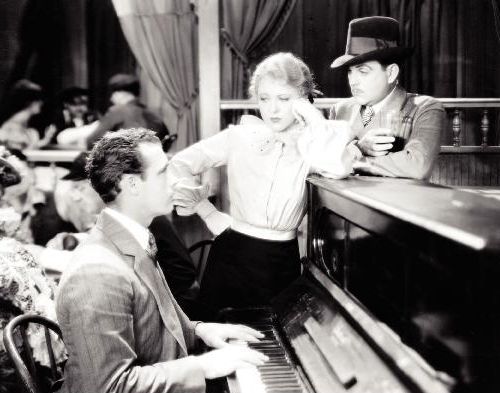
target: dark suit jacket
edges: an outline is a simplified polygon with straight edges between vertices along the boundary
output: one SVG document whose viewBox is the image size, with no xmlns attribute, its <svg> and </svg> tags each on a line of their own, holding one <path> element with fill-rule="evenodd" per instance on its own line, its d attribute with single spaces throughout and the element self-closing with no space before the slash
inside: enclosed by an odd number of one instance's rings
<svg viewBox="0 0 500 393">
<path fill-rule="evenodd" d="M 45 246 L 48 241 L 61 232 L 78 232 L 72 223 L 63 220 L 58 213 L 55 204 L 54 196 L 52 192 L 45 192 L 45 202 L 43 203 L 34 205 L 35 214 L 31 217 L 30 228 L 32 232 L 34 244 Z"/>
<path fill-rule="evenodd" d="M 75 256 L 68 270 L 63 273 L 56 302 L 56 308 L 69 358 L 64 370 L 65 378 L 61 392 L 84 393 L 119 392 L 124 393 L 185 392 L 203 392 L 205 388 L 204 375 L 196 359 L 188 355 L 188 351 L 195 345 L 194 324 L 185 315 L 175 301 L 162 274 L 131 234 L 107 213 L 103 212 L 88 239 L 75 250 Z"/>
<path fill-rule="evenodd" d="M 149 229 L 155 238 L 158 250 L 157 256 L 157 260 L 160 267 L 175 298 L 185 313 L 192 319 L 203 319 L 203 306 L 198 302 L 199 286 L 195 265 L 185 245 L 176 232 L 172 224 L 166 216 L 160 216 L 155 218 L 149 227 Z"/>
<path fill-rule="evenodd" d="M 56 132 L 52 138 L 50 144 L 57 144 L 57 135 L 67 128 L 72 128 L 77 126 L 72 119 L 67 119 L 64 113 L 64 109 L 60 109 L 54 117 L 53 122 L 56 128 Z M 86 125 L 91 123 L 98 119 L 97 114 L 93 112 L 89 112 L 83 116 L 83 124 Z"/>
<path fill-rule="evenodd" d="M 123 128 L 144 127 L 153 130 L 161 140 L 169 134 L 167 128 L 161 119 L 138 101 L 134 100 L 124 105 L 115 105 L 109 108 L 105 115 L 101 118 L 97 129 L 91 134 L 87 140 L 89 151 L 94 143 L 108 131 L 116 131 Z"/>
<path fill-rule="evenodd" d="M 403 150 L 378 157 L 365 157 L 370 164 L 370 174 L 393 177 L 401 177 L 423 179 L 430 177 L 432 169 L 436 161 L 440 148 L 441 132 L 445 125 L 445 112 L 442 104 L 430 96 L 420 96 L 407 93 L 402 87 L 397 87 L 393 94 L 367 126 L 363 127 L 360 111 L 360 104 L 353 98 L 342 100 L 332 107 L 330 114 L 330 119 L 341 120 L 347 120 L 350 124 L 354 133 L 358 139 L 365 135 L 368 130 L 380 127 L 380 113 L 384 111 L 393 110 L 399 113 L 398 120 L 399 124 L 396 130 L 395 136 L 403 138 L 404 144 Z"/>
</svg>

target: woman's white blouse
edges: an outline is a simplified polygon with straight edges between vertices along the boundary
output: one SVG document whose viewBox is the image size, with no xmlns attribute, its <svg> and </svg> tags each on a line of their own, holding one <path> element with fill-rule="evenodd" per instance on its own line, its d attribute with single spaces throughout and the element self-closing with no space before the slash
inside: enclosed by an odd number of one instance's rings
<svg viewBox="0 0 500 393">
<path fill-rule="evenodd" d="M 230 202 L 230 214 L 233 220 L 232 227 L 245 233 L 263 238 L 274 239 L 292 238 L 305 213 L 306 205 L 306 185 L 305 180 L 309 173 L 318 172 L 329 177 L 339 178 L 346 177 L 352 170 L 353 155 L 345 149 L 350 139 L 350 130 L 346 122 L 326 121 L 307 127 L 295 126 L 286 132 L 276 133 L 267 127 L 261 119 L 253 116 L 243 116 L 240 125 L 230 127 L 213 136 L 198 142 L 180 152 L 173 157 L 169 166 L 169 178 L 174 190 L 173 200 L 176 200 L 176 185 L 196 181 L 198 175 L 213 167 L 227 166 L 228 186 Z"/>
</svg>

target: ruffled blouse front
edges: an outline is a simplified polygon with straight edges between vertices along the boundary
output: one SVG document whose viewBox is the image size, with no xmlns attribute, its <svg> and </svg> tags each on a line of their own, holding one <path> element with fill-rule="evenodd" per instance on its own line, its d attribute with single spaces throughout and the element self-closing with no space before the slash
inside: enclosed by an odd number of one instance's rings
<svg viewBox="0 0 500 393">
<path fill-rule="evenodd" d="M 306 206 L 306 185 L 305 180 L 309 173 L 318 172 L 330 177 L 341 178 L 349 174 L 352 167 L 352 157 L 344 150 L 350 138 L 349 129 L 345 122 L 325 121 L 308 127 L 294 126 L 286 132 L 276 133 L 267 127 L 261 119 L 253 116 L 243 116 L 240 125 L 230 127 L 211 137 L 200 141 L 175 155 L 169 166 L 169 178 L 173 186 L 175 199 L 175 185 L 179 183 L 196 182 L 197 176 L 210 168 L 226 165 L 227 170 L 231 217 L 235 220 L 259 228 L 281 231 L 292 231 L 297 228 L 304 215 Z"/>
</svg>

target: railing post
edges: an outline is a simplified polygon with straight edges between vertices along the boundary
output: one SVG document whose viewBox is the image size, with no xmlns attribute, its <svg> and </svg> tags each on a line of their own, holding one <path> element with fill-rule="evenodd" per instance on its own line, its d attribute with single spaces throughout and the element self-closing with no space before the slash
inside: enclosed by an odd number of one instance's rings
<svg viewBox="0 0 500 393">
<path fill-rule="evenodd" d="M 460 136 L 461 132 L 461 121 L 460 116 L 461 112 L 459 109 L 455 109 L 453 115 L 452 125 L 453 137 L 453 146 L 458 148 L 461 144 Z"/>
<path fill-rule="evenodd" d="M 489 124 L 488 113 L 488 109 L 483 109 L 483 112 L 481 120 L 481 125 L 482 143 L 482 147 L 487 147 L 488 143 Z"/>
</svg>

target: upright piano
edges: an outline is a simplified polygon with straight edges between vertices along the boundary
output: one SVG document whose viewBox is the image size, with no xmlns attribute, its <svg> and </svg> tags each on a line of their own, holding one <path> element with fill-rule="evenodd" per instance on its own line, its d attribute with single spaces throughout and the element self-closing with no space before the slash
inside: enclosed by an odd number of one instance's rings
<svg viewBox="0 0 500 393">
<path fill-rule="evenodd" d="M 381 393 L 500 392 L 500 201 L 466 192 L 413 180 L 355 176 L 341 181 L 313 176 L 308 179 L 308 225 L 307 248 L 303 275 L 273 301 L 270 307 L 226 311 L 226 321 L 246 323 L 264 332 L 265 338 L 253 347 L 269 355 L 270 361 L 261 367 L 239 370 L 224 383 L 224 390 L 233 393 L 287 392 L 330 393 L 334 392 Z"/>
</svg>

